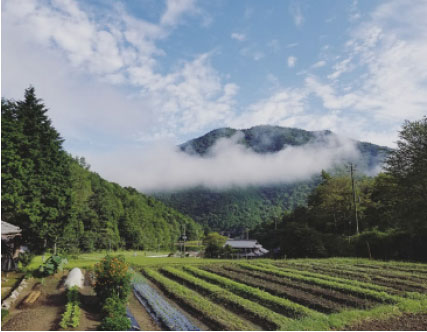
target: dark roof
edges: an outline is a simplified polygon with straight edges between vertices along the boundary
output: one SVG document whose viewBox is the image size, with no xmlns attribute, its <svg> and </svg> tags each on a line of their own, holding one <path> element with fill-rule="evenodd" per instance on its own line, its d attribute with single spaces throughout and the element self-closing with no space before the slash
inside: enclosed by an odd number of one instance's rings
<svg viewBox="0 0 427 332">
<path fill-rule="evenodd" d="M 9 235 L 18 234 L 22 232 L 22 231 L 19 227 L 12 224 L 8 223 L 4 221 L 1 221 L 1 234 L 4 235 Z"/>
</svg>

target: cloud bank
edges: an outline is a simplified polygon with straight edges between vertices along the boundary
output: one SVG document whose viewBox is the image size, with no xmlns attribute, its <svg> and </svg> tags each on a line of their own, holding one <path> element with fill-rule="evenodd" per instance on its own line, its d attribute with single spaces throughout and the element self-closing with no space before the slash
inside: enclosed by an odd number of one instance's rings
<svg viewBox="0 0 427 332">
<path fill-rule="evenodd" d="M 215 189 L 225 189 L 233 187 L 242 187 L 254 185 L 266 185 L 282 183 L 290 183 L 305 180 L 320 173 L 322 169 L 327 169 L 344 160 L 357 159 L 358 151 L 353 141 L 343 139 L 333 135 L 321 137 L 315 142 L 301 146 L 287 147 L 276 153 L 259 154 L 237 142 L 242 138 L 242 133 L 238 133 L 229 139 L 220 139 L 211 148 L 205 156 L 193 155 L 183 152 L 178 148 L 169 144 L 160 144 L 147 151 L 123 151 L 119 158 L 111 158 L 111 154 L 90 161 L 106 177 L 123 185 L 130 185 L 146 193 L 166 191 L 174 191 L 199 186 Z M 121 165 L 126 165 L 126 169 L 122 172 L 117 172 Z"/>
</svg>

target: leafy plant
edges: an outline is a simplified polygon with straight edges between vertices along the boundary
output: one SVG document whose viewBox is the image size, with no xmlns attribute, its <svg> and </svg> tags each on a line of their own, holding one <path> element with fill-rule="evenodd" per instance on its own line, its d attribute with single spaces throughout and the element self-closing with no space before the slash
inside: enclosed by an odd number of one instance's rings
<svg viewBox="0 0 427 332">
<path fill-rule="evenodd" d="M 62 271 L 68 262 L 66 258 L 65 257 L 57 256 L 51 256 L 39 267 L 38 271 L 41 276 L 48 276 L 53 274 L 59 271 Z"/>
<path fill-rule="evenodd" d="M 104 317 L 99 327 L 99 330 L 110 331 L 127 331 L 131 326 L 130 320 L 127 316 L 126 311 L 126 306 L 123 300 L 116 295 L 114 295 L 106 299 L 102 310 L 104 314 Z"/>
<path fill-rule="evenodd" d="M 62 329 L 66 329 L 70 327 L 75 328 L 79 326 L 80 318 L 79 297 L 79 293 L 78 288 L 75 286 L 67 290 L 67 303 L 65 307 L 65 311 L 62 316 L 62 318 L 59 324 Z"/>
<path fill-rule="evenodd" d="M 126 300 L 130 292 L 131 282 L 131 275 L 128 271 L 128 265 L 123 256 L 112 257 L 107 255 L 100 262 L 96 264 L 94 269 L 96 278 L 95 292 L 103 304 L 109 298 L 116 296 L 122 300 Z"/>
</svg>

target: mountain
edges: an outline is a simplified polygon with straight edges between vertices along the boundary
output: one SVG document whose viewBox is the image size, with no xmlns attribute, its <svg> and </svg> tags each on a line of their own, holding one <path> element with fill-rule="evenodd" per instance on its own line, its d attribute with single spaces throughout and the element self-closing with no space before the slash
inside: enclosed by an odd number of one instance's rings
<svg viewBox="0 0 427 332">
<path fill-rule="evenodd" d="M 320 181 L 320 176 L 315 176 L 305 181 L 296 183 L 259 186 L 252 186 L 243 188 L 237 187 L 225 190 L 214 190 L 200 187 L 174 192 L 155 193 L 155 196 L 166 204 L 191 217 L 197 222 L 213 230 L 229 231 L 233 235 L 239 235 L 247 228 L 251 228 L 264 221 L 276 216 L 299 205 L 305 205 L 307 197 L 311 191 Z M 309 143 L 327 144 L 328 139 L 333 137 L 340 138 L 330 131 L 307 131 L 302 129 L 263 125 L 241 130 L 229 128 L 219 128 L 199 137 L 184 143 L 179 146 L 182 151 L 192 155 L 206 156 L 219 139 L 237 137 L 237 144 L 241 144 L 258 154 L 272 154 L 291 146 L 302 146 Z M 353 141 L 360 153 L 360 157 L 355 161 L 359 173 L 368 173 L 381 165 L 390 150 L 389 148 L 365 142 Z M 331 170 L 336 173 L 345 172 L 344 164 Z"/>
</svg>

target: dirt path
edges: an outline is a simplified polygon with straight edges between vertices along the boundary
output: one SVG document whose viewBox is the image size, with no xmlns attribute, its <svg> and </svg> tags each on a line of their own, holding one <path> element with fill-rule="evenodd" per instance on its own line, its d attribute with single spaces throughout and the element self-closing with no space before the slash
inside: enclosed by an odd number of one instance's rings
<svg viewBox="0 0 427 332">
<path fill-rule="evenodd" d="M 346 329 L 350 331 L 427 331 L 427 314 L 404 314 L 401 316 L 392 318 L 384 320 L 372 320 L 363 322 Z"/>
<path fill-rule="evenodd" d="M 63 279 L 62 274 L 44 279 L 44 286 L 34 281 L 20 296 L 16 302 L 16 306 L 10 310 L 10 319 L 2 326 L 2 330 L 43 331 L 54 330 L 58 330 L 59 326 L 58 326 L 66 301 L 64 290 L 61 286 Z M 36 302 L 30 306 L 23 305 L 23 301 L 32 289 L 40 290 L 42 294 Z"/>
</svg>

